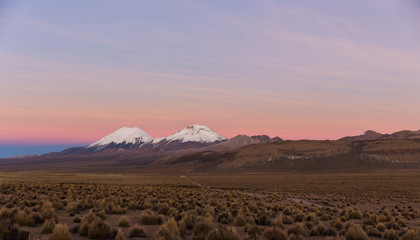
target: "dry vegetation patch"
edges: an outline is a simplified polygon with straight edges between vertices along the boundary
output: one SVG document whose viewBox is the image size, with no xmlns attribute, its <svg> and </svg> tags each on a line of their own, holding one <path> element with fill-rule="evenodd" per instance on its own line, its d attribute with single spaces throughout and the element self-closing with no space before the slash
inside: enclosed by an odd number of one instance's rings
<svg viewBox="0 0 420 240">
<path fill-rule="evenodd" d="M 0 239 L 139 239 L 144 238 L 155 239 L 328 239 L 419 239 L 420 221 L 418 190 L 419 175 L 411 174 L 370 175 L 332 175 L 266 176 L 257 175 L 207 176 L 197 176 L 189 177 L 203 186 L 192 186 L 185 180 L 185 185 L 158 184 L 154 185 L 130 185 L 86 183 L 0 182 Z"/>
</svg>

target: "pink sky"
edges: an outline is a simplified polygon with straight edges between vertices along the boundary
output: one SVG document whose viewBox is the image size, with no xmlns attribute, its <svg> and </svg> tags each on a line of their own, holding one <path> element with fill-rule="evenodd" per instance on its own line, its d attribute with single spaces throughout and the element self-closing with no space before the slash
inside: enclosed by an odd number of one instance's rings
<svg viewBox="0 0 420 240">
<path fill-rule="evenodd" d="M 166 136 L 191 124 L 202 124 L 229 138 L 238 134 L 279 136 L 284 139 L 335 139 L 349 135 L 357 135 L 369 129 L 384 133 L 391 133 L 402 129 L 420 130 L 420 30 L 419 5 L 409 1 L 354 1 L 345 3 L 333 1 L 279 2 L 269 1 L 241 4 L 190 2 L 186 4 L 175 4 L 170 1 L 158 4 L 151 2 L 134 5 L 123 1 L 98 5 L 94 2 L 73 1 L 60 5 L 45 0 L 3 4 L 0 18 L 0 144 L 90 143 L 124 126 L 138 126 L 154 137 Z"/>
</svg>

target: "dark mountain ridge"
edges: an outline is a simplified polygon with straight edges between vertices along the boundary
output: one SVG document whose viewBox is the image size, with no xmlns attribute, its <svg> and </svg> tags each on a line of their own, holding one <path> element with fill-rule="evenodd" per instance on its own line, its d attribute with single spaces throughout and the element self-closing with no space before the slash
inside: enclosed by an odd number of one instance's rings
<svg viewBox="0 0 420 240">
<path fill-rule="evenodd" d="M 235 172 L 313 172 L 324 171 L 328 172 L 343 171 L 375 171 L 405 169 L 415 170 L 420 168 L 420 131 L 401 131 L 391 134 L 382 134 L 367 130 L 363 135 L 352 137 L 347 137 L 337 140 L 308 140 L 284 141 L 278 137 L 272 138 L 265 135 L 251 136 L 239 135 L 228 140 L 209 142 L 202 145 L 198 142 L 183 142 L 178 147 L 168 148 L 151 147 L 143 148 L 125 148 L 118 144 L 114 145 L 108 143 L 107 148 L 95 151 L 88 147 L 70 148 L 58 153 L 51 153 L 35 157 L 12 159 L 1 159 L 0 168 L 4 170 L 17 170 L 26 171 L 30 170 L 81 171 L 129 172 L 148 173 L 210 173 Z M 158 142 L 164 143 L 160 138 Z M 190 138 L 196 136 L 191 134 Z"/>
</svg>

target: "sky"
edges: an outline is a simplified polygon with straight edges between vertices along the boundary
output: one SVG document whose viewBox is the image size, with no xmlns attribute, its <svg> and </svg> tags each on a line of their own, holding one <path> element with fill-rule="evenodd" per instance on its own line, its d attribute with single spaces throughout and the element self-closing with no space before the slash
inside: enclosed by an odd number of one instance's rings
<svg viewBox="0 0 420 240">
<path fill-rule="evenodd" d="M 144 1 L 122 0 L 117 1 L 45 0 L 29 1 L 0 0 L 0 157 L 18 154 L 42 153 L 69 146 L 86 145 L 124 126 L 138 126 L 154 137 L 166 136 L 191 124 L 204 124 L 224 136 L 267 134 L 287 139 L 335 139 L 349 135 L 357 135 L 368 129 L 384 133 L 391 133 L 402 129 L 420 130 L 420 2 L 413 0 L 371 0 L 339 1 L 332 0 L 256 1 Z"/>
</svg>

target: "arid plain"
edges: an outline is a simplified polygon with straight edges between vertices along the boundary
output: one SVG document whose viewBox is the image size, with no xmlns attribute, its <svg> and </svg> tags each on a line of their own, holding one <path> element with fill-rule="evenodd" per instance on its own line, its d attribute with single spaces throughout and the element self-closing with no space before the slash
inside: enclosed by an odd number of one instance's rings
<svg viewBox="0 0 420 240">
<path fill-rule="evenodd" d="M 272 174 L 155 175 L 110 173 L 104 174 L 37 172 L 0 172 L 1 193 L 0 198 L 1 239 L 46 239 L 66 239 L 65 236 L 75 239 L 323 239 L 417 239 L 419 235 L 420 221 L 420 172 L 412 171 L 377 172 L 376 173 Z"/>
</svg>

